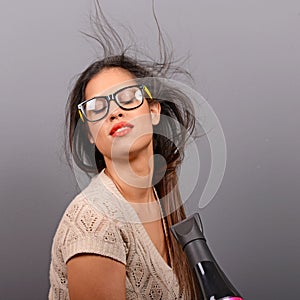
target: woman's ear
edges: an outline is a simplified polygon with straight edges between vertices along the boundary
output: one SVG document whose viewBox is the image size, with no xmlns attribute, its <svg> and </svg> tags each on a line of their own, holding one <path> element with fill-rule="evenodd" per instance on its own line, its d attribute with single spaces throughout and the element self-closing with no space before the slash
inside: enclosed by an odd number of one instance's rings
<svg viewBox="0 0 300 300">
<path fill-rule="evenodd" d="M 152 125 L 156 125 L 159 124 L 160 120 L 161 106 L 159 102 L 155 101 L 154 102 L 150 104 L 150 112 L 152 121 Z"/>
</svg>

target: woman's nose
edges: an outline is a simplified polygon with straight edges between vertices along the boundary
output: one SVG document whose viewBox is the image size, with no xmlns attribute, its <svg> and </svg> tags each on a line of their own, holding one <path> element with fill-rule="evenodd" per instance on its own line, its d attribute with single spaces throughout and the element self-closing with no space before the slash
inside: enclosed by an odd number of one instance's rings
<svg viewBox="0 0 300 300">
<path fill-rule="evenodd" d="M 122 118 L 124 116 L 124 112 L 119 106 L 114 103 L 111 103 L 111 105 L 109 113 L 109 120 L 112 121 L 117 118 Z"/>
<path fill-rule="evenodd" d="M 113 113 L 115 112 L 111 113 L 109 117 L 110 121 L 113 121 L 115 119 L 122 118 L 123 117 L 123 113 L 119 112 L 120 113 Z"/>
</svg>

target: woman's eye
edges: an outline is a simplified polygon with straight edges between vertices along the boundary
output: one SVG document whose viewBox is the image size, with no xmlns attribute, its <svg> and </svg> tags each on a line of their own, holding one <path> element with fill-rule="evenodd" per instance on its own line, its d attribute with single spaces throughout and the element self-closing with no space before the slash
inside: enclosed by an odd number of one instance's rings
<svg viewBox="0 0 300 300">
<path fill-rule="evenodd" d="M 127 99 L 129 98 L 123 98 L 125 99 L 121 99 L 120 103 L 124 104 L 128 104 L 133 102 L 135 99 L 136 98 Z"/>
<path fill-rule="evenodd" d="M 134 100 L 134 94 L 130 93 L 132 92 L 127 92 L 125 93 L 124 93 L 120 95 L 119 94 L 118 101 L 123 104 L 125 103 L 128 103 Z"/>
<path fill-rule="evenodd" d="M 121 104 L 128 104 L 132 103 L 137 100 L 140 101 L 142 100 L 142 95 L 141 91 L 137 88 L 133 88 L 131 89 L 125 90 L 119 95 L 118 99 Z"/>
<path fill-rule="evenodd" d="M 94 114 L 98 114 L 106 110 L 106 102 L 101 99 L 92 99 L 91 101 L 87 102 L 86 107 L 86 112 L 89 113 Z"/>
<path fill-rule="evenodd" d="M 106 108 L 104 106 L 103 108 L 97 109 L 92 110 L 91 112 L 95 114 L 101 113 L 101 112 L 105 111 Z"/>
</svg>

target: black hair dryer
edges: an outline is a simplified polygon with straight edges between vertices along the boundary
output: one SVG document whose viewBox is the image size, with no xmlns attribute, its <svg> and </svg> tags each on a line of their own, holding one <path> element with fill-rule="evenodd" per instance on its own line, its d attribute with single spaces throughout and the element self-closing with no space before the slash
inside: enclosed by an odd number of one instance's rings
<svg viewBox="0 0 300 300">
<path fill-rule="evenodd" d="M 217 263 L 207 245 L 203 233 L 201 229 L 202 227 L 199 213 L 196 213 L 182 221 L 172 226 L 171 225 L 171 230 L 176 239 L 182 247 L 187 257 L 190 267 L 195 273 L 204 298 L 204 300 L 244 300 L 230 282 Z"/>
</svg>

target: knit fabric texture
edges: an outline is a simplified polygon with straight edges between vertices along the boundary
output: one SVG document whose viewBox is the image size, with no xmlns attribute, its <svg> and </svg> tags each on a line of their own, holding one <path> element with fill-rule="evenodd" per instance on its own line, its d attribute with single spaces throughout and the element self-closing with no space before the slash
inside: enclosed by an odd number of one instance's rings
<svg viewBox="0 0 300 300">
<path fill-rule="evenodd" d="M 165 261 L 157 250 L 132 206 L 127 202 L 118 190 L 112 180 L 103 171 L 92 179 L 88 186 L 72 201 L 66 210 L 60 222 L 53 240 L 51 256 L 49 300 L 69 300 L 66 262 L 75 255 L 85 253 L 96 254 L 111 258 L 124 264 L 126 268 L 126 299 L 153 299 L 157 300 L 178 299 L 183 299 L 183 295 L 179 295 L 179 287 L 177 279 L 172 269 Z"/>
</svg>

